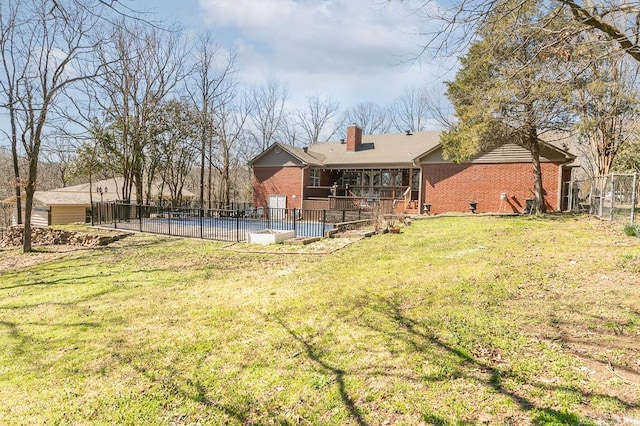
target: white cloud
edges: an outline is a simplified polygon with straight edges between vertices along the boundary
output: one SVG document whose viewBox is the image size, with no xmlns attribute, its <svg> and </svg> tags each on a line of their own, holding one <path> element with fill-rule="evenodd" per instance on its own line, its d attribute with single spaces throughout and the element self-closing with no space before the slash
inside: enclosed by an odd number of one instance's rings
<svg viewBox="0 0 640 426">
<path fill-rule="evenodd" d="M 387 104 L 409 86 L 441 82 L 448 67 L 434 66 L 422 57 L 422 64 L 410 61 L 424 41 L 419 35 L 429 23 L 398 3 L 379 0 L 200 0 L 199 4 L 204 12 L 204 20 L 211 30 L 238 49 L 243 79 L 248 82 L 259 83 L 274 76 L 288 85 L 292 96 L 300 98 L 312 93 L 320 93 L 338 100 L 344 109 L 360 102 L 369 101 Z"/>
</svg>

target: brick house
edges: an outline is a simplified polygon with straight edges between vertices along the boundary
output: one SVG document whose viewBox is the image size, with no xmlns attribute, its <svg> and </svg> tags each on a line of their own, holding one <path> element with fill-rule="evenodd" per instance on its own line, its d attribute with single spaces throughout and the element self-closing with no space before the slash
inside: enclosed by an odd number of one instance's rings
<svg viewBox="0 0 640 426">
<path fill-rule="evenodd" d="M 390 134 L 363 135 L 359 126 L 349 126 L 345 140 L 315 143 L 306 148 L 299 148 L 277 142 L 251 160 L 250 165 L 253 169 L 253 203 L 259 207 L 280 207 L 304 209 L 338 209 L 353 206 L 382 205 L 391 210 L 413 214 L 421 213 L 468 212 L 472 201 L 477 203 L 475 212 L 494 212 L 501 213 L 524 212 L 531 203 L 533 196 L 533 173 L 530 152 L 515 143 L 507 143 L 480 154 L 464 163 L 455 163 L 444 159 L 438 131 Z M 576 157 L 561 146 L 561 141 L 551 142 L 542 142 L 541 159 L 543 186 L 547 211 L 563 210 L 563 184 L 569 181 Z"/>
</svg>

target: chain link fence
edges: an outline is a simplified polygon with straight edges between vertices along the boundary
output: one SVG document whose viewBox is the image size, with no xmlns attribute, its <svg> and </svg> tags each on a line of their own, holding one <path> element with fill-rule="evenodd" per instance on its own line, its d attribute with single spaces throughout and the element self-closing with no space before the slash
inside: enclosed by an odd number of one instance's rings
<svg viewBox="0 0 640 426">
<path fill-rule="evenodd" d="M 566 210 L 586 212 L 601 219 L 623 223 L 634 223 L 640 212 L 639 206 L 640 194 L 640 183 L 638 179 L 638 173 L 614 173 L 593 179 L 577 180 L 567 182 L 563 192 L 565 196 L 564 205 Z"/>
</svg>

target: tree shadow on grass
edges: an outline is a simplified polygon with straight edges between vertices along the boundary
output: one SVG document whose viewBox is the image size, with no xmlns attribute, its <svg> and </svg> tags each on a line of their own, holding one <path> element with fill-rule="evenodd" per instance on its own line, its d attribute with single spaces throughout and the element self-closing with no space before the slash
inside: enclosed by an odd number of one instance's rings
<svg viewBox="0 0 640 426">
<path fill-rule="evenodd" d="M 350 415 L 359 426 L 367 426 L 368 424 L 362 416 L 352 397 L 350 396 L 345 383 L 346 371 L 332 365 L 322 358 L 322 351 L 314 346 L 311 340 L 294 331 L 291 327 L 286 324 L 282 318 L 276 316 L 276 322 L 281 325 L 284 330 L 296 341 L 302 345 L 308 358 L 321 368 L 324 372 L 332 377 L 337 384 L 339 393 L 343 404 L 348 411 Z"/>
<path fill-rule="evenodd" d="M 252 408 L 257 405 L 255 400 L 245 394 L 238 403 L 226 403 L 209 395 L 209 388 L 198 379 L 194 377 L 187 377 L 191 373 L 206 370 L 205 361 L 210 354 L 208 352 L 198 356 L 194 363 L 193 367 L 188 370 L 184 370 L 171 366 L 164 366 L 155 369 L 151 364 L 133 361 L 126 356 L 114 356 L 122 364 L 133 368 L 143 377 L 155 386 L 162 389 L 162 394 L 176 396 L 179 400 L 196 402 L 203 410 L 213 409 L 242 424 L 255 424 L 250 419 Z M 177 422 L 171 421 L 172 424 L 182 424 L 186 418 L 182 414 Z"/>
<path fill-rule="evenodd" d="M 483 373 L 482 377 L 471 372 L 456 372 L 458 377 L 477 382 L 510 399 L 524 412 L 530 413 L 533 418 L 533 424 L 552 424 L 580 425 L 584 424 L 584 419 L 577 414 L 541 406 L 536 402 L 505 387 L 503 383 L 505 379 L 518 377 L 510 368 L 497 367 L 489 361 L 484 361 L 473 356 L 463 349 L 450 344 L 436 335 L 425 330 L 424 325 L 406 315 L 399 303 L 389 298 L 372 295 L 366 297 L 364 301 L 360 300 L 359 304 L 365 303 L 378 313 L 390 320 L 403 333 L 393 332 L 393 339 L 401 339 L 416 351 L 421 353 L 434 352 L 434 347 L 452 356 L 463 364 Z M 619 405 L 626 408 L 637 408 L 636 404 L 630 403 L 609 395 L 593 393 L 574 387 L 548 385 L 536 382 L 527 384 L 545 392 L 562 391 L 578 395 L 585 399 L 600 397 L 615 401 Z M 377 333 L 387 334 L 390 332 L 373 323 L 367 323 L 368 327 Z M 434 424 L 447 424 L 427 414 L 423 419 Z M 448 377 L 429 377 L 429 381 L 448 380 Z M 487 374 L 489 379 L 483 379 Z"/>
<path fill-rule="evenodd" d="M 16 345 L 12 349 L 14 355 L 21 355 L 29 352 L 24 348 L 28 345 L 34 343 L 34 339 L 21 331 L 20 328 L 26 326 L 37 326 L 54 328 L 87 328 L 96 329 L 102 326 L 101 324 L 93 322 L 84 322 L 74 323 L 56 324 L 37 322 L 29 322 L 19 323 L 10 321 L 0 320 L 0 327 L 4 327 L 8 330 L 8 334 L 12 341 L 14 341 Z"/>
</svg>

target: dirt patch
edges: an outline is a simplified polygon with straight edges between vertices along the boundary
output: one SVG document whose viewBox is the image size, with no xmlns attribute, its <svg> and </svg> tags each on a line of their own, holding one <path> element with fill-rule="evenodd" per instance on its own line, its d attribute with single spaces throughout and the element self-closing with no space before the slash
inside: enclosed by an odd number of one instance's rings
<svg viewBox="0 0 640 426">
<path fill-rule="evenodd" d="M 5 248 L 0 250 L 0 273 L 24 268 L 41 264 L 49 263 L 66 256 L 71 252 L 88 249 L 76 246 L 66 245 L 60 245 L 56 246 L 51 246 L 44 248 L 38 248 L 31 253 L 22 253 L 18 248 L 9 249 Z"/>
<path fill-rule="evenodd" d="M 8 230 L 0 241 L 0 272 L 4 272 L 52 262 L 68 255 L 68 253 L 107 245 L 126 237 L 130 233 L 100 231 L 95 233 L 44 228 L 33 228 L 32 244 L 34 249 L 32 253 L 21 253 L 23 227 L 13 227 Z"/>
</svg>

